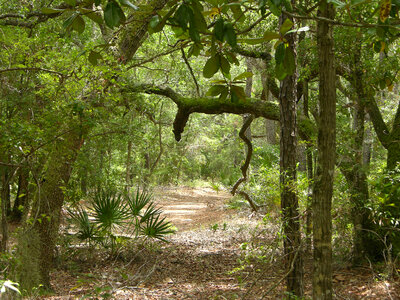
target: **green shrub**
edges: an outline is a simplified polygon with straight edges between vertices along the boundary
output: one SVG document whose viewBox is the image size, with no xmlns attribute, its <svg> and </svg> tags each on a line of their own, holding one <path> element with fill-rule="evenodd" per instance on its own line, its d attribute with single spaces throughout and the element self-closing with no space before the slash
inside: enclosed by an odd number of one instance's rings
<svg viewBox="0 0 400 300">
<path fill-rule="evenodd" d="M 94 199 L 90 202 L 90 206 L 87 210 L 81 206 L 74 210 L 69 209 L 70 221 L 76 225 L 77 229 L 75 236 L 82 241 L 87 241 L 90 246 L 94 243 L 106 248 L 111 247 L 112 254 L 128 239 L 136 239 L 142 237 L 166 241 L 165 236 L 174 232 L 171 228 L 171 224 L 161 217 L 162 210 L 156 207 L 151 194 L 138 191 L 129 195 L 124 196 L 111 190 L 106 191 L 102 190 L 95 194 Z"/>
</svg>

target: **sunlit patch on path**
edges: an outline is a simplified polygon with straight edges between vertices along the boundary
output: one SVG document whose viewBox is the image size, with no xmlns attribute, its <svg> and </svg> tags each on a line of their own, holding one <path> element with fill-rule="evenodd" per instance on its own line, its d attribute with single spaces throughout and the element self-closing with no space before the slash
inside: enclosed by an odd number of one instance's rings
<svg viewBox="0 0 400 300">
<path fill-rule="evenodd" d="M 198 227 L 202 225 L 206 225 L 217 222 L 224 218 L 229 212 L 224 209 L 224 205 L 231 196 L 228 192 L 224 191 L 217 192 L 210 188 L 198 188 L 180 187 L 179 189 L 175 187 L 171 188 L 158 188 L 154 193 L 158 203 L 158 206 L 162 208 L 164 215 L 179 231 L 183 231 Z"/>
</svg>

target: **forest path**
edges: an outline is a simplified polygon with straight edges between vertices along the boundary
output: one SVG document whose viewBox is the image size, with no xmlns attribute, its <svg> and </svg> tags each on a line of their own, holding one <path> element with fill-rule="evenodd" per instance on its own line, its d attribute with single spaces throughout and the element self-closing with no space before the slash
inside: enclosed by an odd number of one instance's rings
<svg viewBox="0 0 400 300">
<path fill-rule="evenodd" d="M 151 242 L 144 244 L 134 243 L 123 248 L 117 257 L 111 258 L 104 249 L 96 249 L 92 250 L 75 248 L 75 254 L 68 253 L 68 260 L 62 261 L 52 275 L 52 284 L 55 290 L 55 294 L 44 299 L 136 299 L 140 300 L 207 299 L 229 300 L 242 299 L 282 299 L 284 292 L 284 275 L 282 250 L 279 235 L 280 229 L 275 217 L 264 223 L 261 214 L 250 216 L 250 210 L 238 211 L 226 209 L 226 202 L 230 196 L 227 192 L 217 191 L 207 188 L 175 187 L 177 188 L 159 188 L 154 191 L 155 199 L 167 217 L 178 229 L 176 233 L 167 237 L 169 243 Z M 368 268 L 351 268 L 338 265 L 334 269 L 334 286 L 336 299 L 400 299 L 400 282 L 377 280 L 373 272 Z M 311 255 L 305 259 L 305 283 L 306 299 L 311 299 Z M 276 289 L 268 290 L 277 284 Z"/>
<path fill-rule="evenodd" d="M 164 187 L 155 189 L 154 194 L 158 206 L 162 209 L 164 216 L 180 231 L 185 231 L 206 225 L 215 224 L 229 214 L 233 211 L 225 209 L 227 201 L 233 196 L 226 191 L 215 191 L 214 189 L 206 187 L 201 188 L 181 187 Z"/>
</svg>

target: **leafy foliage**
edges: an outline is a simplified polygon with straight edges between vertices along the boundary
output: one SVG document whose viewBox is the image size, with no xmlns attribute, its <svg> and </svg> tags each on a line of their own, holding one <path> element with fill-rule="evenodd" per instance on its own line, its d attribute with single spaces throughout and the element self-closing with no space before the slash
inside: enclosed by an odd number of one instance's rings
<svg viewBox="0 0 400 300">
<path fill-rule="evenodd" d="M 78 232 L 75 234 L 78 239 L 88 241 L 90 246 L 92 241 L 108 248 L 110 242 L 113 254 L 119 243 L 120 244 L 127 238 L 132 239 L 136 239 L 142 236 L 153 239 L 157 239 L 166 242 L 165 236 L 174 232 L 171 228 L 171 224 L 161 217 L 162 211 L 155 206 L 150 193 L 138 191 L 127 197 L 125 201 L 123 196 L 111 190 L 102 190 L 95 194 L 94 198 L 91 202 L 90 215 L 81 207 L 74 211 L 69 209 L 71 220 L 77 227 Z M 91 215 L 94 221 L 91 221 Z"/>
<path fill-rule="evenodd" d="M 93 212 L 95 218 L 94 221 L 98 224 L 99 228 L 107 232 L 111 232 L 118 227 L 122 225 L 127 218 L 126 209 L 126 205 L 123 200 L 122 195 L 117 193 L 110 190 L 100 190 L 95 196 L 91 204 Z"/>
</svg>

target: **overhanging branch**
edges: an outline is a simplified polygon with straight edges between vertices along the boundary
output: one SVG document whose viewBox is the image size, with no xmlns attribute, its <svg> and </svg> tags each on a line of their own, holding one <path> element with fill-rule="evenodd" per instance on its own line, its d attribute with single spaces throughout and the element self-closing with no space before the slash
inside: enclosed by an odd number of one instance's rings
<svg viewBox="0 0 400 300">
<path fill-rule="evenodd" d="M 170 88 L 164 88 L 143 84 L 124 88 L 121 92 L 130 93 L 140 93 L 155 94 L 167 97 L 174 101 L 177 105 L 178 109 L 173 126 L 174 128 L 175 139 L 178 141 L 181 139 L 181 135 L 189 118 L 190 114 L 194 113 L 215 114 L 227 113 L 238 114 L 252 114 L 256 117 L 263 117 L 272 120 L 279 120 L 279 107 L 277 103 L 264 101 L 252 98 L 248 98 L 245 100 L 240 100 L 234 103 L 228 100 L 222 101 L 216 98 L 207 98 L 205 97 L 193 98 L 181 96 Z"/>
</svg>

